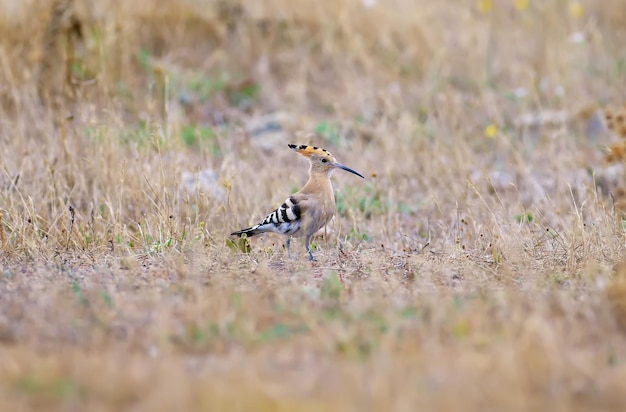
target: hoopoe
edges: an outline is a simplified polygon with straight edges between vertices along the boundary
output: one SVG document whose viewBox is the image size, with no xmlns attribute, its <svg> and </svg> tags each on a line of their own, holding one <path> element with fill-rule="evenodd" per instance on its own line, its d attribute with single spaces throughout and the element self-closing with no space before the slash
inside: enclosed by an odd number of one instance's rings
<svg viewBox="0 0 626 412">
<path fill-rule="evenodd" d="M 336 207 L 334 194 L 330 178 L 335 169 L 342 169 L 363 178 L 364 176 L 352 169 L 342 164 L 338 163 L 333 155 L 325 149 L 313 146 L 289 144 L 290 148 L 308 158 L 310 162 L 309 177 L 307 183 L 298 192 L 287 198 L 281 206 L 273 211 L 262 221 L 254 226 L 231 233 L 231 235 L 240 236 L 244 235 L 253 236 L 260 233 L 273 232 L 287 236 L 286 244 L 288 255 L 291 237 L 306 237 L 305 246 L 311 261 L 315 260 L 310 247 L 314 234 L 331 220 L 335 212 Z"/>
</svg>

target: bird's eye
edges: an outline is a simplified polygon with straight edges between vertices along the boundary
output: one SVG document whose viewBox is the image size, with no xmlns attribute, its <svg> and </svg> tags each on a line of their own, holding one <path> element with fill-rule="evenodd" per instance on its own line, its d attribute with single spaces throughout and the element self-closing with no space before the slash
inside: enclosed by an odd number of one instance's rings
<svg viewBox="0 0 626 412">
<path fill-rule="evenodd" d="M 328 159 L 324 158 L 322 158 L 321 161 L 323 163 L 327 163 L 328 161 Z"/>
</svg>

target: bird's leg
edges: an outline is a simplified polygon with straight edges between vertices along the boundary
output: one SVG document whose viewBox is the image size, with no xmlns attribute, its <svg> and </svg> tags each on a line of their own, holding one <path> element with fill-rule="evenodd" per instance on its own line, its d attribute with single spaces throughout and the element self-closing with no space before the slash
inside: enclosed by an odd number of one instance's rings
<svg viewBox="0 0 626 412">
<path fill-rule="evenodd" d="M 288 258 L 291 258 L 290 249 L 291 237 L 288 237 L 286 241 L 286 246 L 287 250 Z"/>
<path fill-rule="evenodd" d="M 313 235 L 307 237 L 305 245 L 306 247 L 306 249 L 309 255 L 309 260 L 312 261 L 316 261 L 312 253 L 310 243 L 311 245 L 311 240 L 313 236 Z"/>
</svg>

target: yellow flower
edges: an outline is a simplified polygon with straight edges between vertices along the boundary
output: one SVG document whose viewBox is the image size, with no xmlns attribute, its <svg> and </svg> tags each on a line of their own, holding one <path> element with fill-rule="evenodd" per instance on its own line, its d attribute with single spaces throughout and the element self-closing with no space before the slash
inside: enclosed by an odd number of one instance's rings
<svg viewBox="0 0 626 412">
<path fill-rule="evenodd" d="M 579 2 L 572 2 L 569 7 L 569 11 L 571 16 L 577 19 L 583 17 L 584 13 L 584 9 L 581 3 Z"/>
<path fill-rule="evenodd" d="M 498 132 L 497 126 L 493 124 L 490 124 L 485 128 L 484 133 L 487 138 L 495 138 Z"/>
<path fill-rule="evenodd" d="M 491 0 L 478 0 L 478 7 L 479 11 L 485 14 L 490 13 L 493 7 L 493 1 Z"/>
<path fill-rule="evenodd" d="M 515 0 L 514 4 L 516 9 L 519 11 L 524 11 L 528 9 L 530 2 L 529 0 Z"/>
</svg>

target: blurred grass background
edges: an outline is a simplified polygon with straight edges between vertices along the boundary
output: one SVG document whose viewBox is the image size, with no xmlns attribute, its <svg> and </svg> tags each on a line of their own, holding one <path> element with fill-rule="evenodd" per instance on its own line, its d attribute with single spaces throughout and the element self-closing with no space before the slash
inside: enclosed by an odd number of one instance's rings
<svg viewBox="0 0 626 412">
<path fill-rule="evenodd" d="M 624 264 L 626 193 L 623 162 L 626 156 L 626 1 L 494 0 L 424 2 L 403 0 L 284 1 L 135 1 L 0 1 L 0 263 L 0 410 L 413 410 L 418 407 L 441 410 L 620 410 L 624 409 L 626 286 Z M 286 143 L 309 143 L 329 149 L 339 160 L 367 176 L 365 183 L 334 175 L 338 212 L 325 237 L 315 240 L 319 264 L 308 264 L 301 244 L 293 246 L 298 259 L 289 261 L 279 237 L 254 238 L 251 245 L 228 241 L 228 233 L 260 220 L 306 180 L 306 163 L 289 151 Z"/>
</svg>

